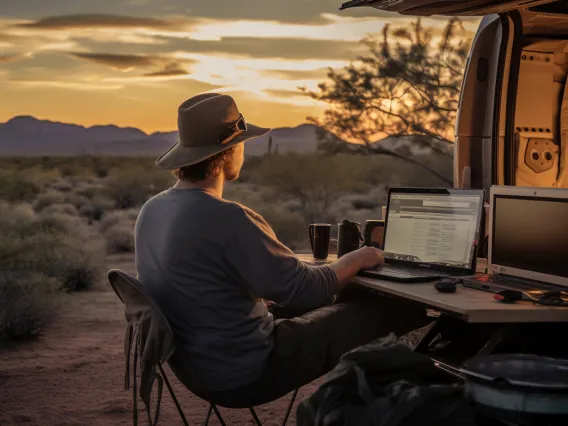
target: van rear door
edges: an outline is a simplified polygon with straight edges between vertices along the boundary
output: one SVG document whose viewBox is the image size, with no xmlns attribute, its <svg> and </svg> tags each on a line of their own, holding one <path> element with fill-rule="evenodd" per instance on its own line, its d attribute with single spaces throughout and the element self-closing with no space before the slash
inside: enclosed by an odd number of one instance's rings
<svg viewBox="0 0 568 426">
<path fill-rule="evenodd" d="M 340 10 L 356 7 L 362 7 L 367 6 L 382 10 L 395 12 L 407 15 L 426 16 L 436 15 L 455 16 L 480 16 L 492 14 L 500 14 L 523 8 L 528 8 L 554 2 L 556 0 L 464 0 L 354 0 L 343 3 Z"/>
</svg>

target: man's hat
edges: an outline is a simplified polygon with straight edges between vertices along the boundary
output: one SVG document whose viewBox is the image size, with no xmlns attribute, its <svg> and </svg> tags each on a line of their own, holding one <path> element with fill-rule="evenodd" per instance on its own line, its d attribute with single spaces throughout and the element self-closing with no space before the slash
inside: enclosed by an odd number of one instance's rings
<svg viewBox="0 0 568 426">
<path fill-rule="evenodd" d="M 156 162 L 160 167 L 171 170 L 195 164 L 200 162 L 237 144 L 252 138 L 258 137 L 268 133 L 271 129 L 248 124 L 240 113 L 234 100 L 231 96 L 212 93 L 196 95 L 182 103 L 178 109 L 178 124 L 179 140 L 174 146 L 160 156 Z"/>
</svg>

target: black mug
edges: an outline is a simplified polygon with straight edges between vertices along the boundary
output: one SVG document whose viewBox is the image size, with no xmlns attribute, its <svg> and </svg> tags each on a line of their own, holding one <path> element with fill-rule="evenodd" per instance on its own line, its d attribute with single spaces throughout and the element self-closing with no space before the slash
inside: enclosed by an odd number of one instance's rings
<svg viewBox="0 0 568 426">
<path fill-rule="evenodd" d="M 370 246 L 375 247 L 379 249 L 383 249 L 384 234 L 385 220 L 367 220 L 366 223 L 364 235 L 364 246 Z"/>
<path fill-rule="evenodd" d="M 349 252 L 356 250 L 360 247 L 360 243 L 363 239 L 361 233 L 361 225 L 356 222 L 351 222 L 347 220 L 343 220 L 342 222 L 338 224 L 338 231 L 337 254 L 338 258 Z"/>
<path fill-rule="evenodd" d="M 316 259 L 324 260 L 328 258 L 329 247 L 331 230 L 331 224 L 309 224 L 309 230 L 310 242 L 312 250 L 313 256 Z"/>
</svg>

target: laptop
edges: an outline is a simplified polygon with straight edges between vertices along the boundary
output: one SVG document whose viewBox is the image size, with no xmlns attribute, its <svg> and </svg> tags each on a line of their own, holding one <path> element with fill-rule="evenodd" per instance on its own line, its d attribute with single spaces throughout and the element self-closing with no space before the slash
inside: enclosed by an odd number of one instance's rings
<svg viewBox="0 0 568 426">
<path fill-rule="evenodd" d="M 380 267 L 361 271 L 358 275 L 404 283 L 428 282 L 446 277 L 474 275 L 477 249 L 485 195 L 484 190 L 433 188 L 389 188 L 383 245 L 386 264 Z"/>
<path fill-rule="evenodd" d="M 490 229 L 488 263 L 489 274 L 462 280 L 465 286 L 495 293 L 505 290 L 514 290 L 528 292 L 568 292 L 568 189 L 493 186 L 490 191 L 490 204 L 489 225 Z"/>
</svg>

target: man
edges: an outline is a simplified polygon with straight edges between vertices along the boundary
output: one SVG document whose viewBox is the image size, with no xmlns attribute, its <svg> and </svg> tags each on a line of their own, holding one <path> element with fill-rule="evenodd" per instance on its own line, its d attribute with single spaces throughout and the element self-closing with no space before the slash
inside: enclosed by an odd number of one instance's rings
<svg viewBox="0 0 568 426">
<path fill-rule="evenodd" d="M 140 281 L 154 296 L 170 322 L 176 336 L 178 348 L 172 359 L 177 375 L 192 368 L 215 400 L 225 406 L 253 406 L 273 400 L 319 377 L 334 367 L 343 353 L 391 332 L 404 333 L 427 323 L 424 312 L 391 300 L 352 296 L 342 290 L 360 269 L 373 267 L 383 262 L 382 251 L 369 247 L 361 248 L 326 266 L 309 266 L 301 262 L 277 237 L 261 216 L 246 207 L 222 198 L 224 183 L 238 178 L 244 159 L 244 141 L 267 133 L 269 129 L 247 124 L 230 96 L 210 93 L 191 97 L 178 108 L 179 142 L 156 161 L 159 166 L 173 171 L 179 179 L 174 186 L 150 199 L 142 208 L 136 224 L 136 265 Z M 278 312 L 285 312 L 286 308 L 295 309 L 305 315 L 284 319 Z M 265 300 L 275 303 L 274 312 L 268 311 Z"/>
</svg>

